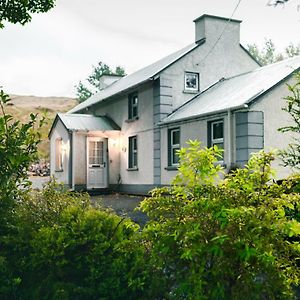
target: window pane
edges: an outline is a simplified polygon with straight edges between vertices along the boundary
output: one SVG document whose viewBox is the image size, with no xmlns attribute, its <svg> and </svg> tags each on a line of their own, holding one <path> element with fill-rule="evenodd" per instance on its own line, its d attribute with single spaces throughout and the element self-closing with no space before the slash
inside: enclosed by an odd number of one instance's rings
<svg viewBox="0 0 300 300">
<path fill-rule="evenodd" d="M 137 117 L 138 113 L 137 112 L 137 106 L 134 106 L 132 109 L 132 117 Z"/>
<path fill-rule="evenodd" d="M 128 101 L 129 105 L 129 111 L 128 115 L 129 119 L 130 119 L 134 118 L 138 116 L 138 95 L 134 94 L 136 95 L 129 95 Z"/>
<path fill-rule="evenodd" d="M 133 153 L 133 167 L 136 167 L 137 165 L 137 152 Z"/>
<path fill-rule="evenodd" d="M 172 133 L 172 145 L 179 144 L 180 144 L 180 137 L 179 130 L 173 130 Z"/>
<path fill-rule="evenodd" d="M 137 158 L 138 154 L 137 143 L 137 137 L 135 136 L 133 137 L 129 137 L 129 145 L 128 160 L 128 164 L 129 168 L 132 168 L 137 167 Z"/>
<path fill-rule="evenodd" d="M 213 139 L 218 139 L 223 138 L 223 122 L 219 122 L 217 123 L 213 123 Z"/>
<path fill-rule="evenodd" d="M 185 87 L 189 89 L 193 89 L 197 90 L 198 88 L 198 74 L 194 73 L 186 73 L 185 78 Z"/>
<path fill-rule="evenodd" d="M 133 96 L 132 99 L 132 105 L 136 105 L 138 101 L 138 100 L 137 96 Z"/>
<path fill-rule="evenodd" d="M 212 145 L 216 145 L 219 149 L 224 149 L 224 143 L 215 143 Z"/>
<path fill-rule="evenodd" d="M 172 163 L 174 164 L 178 164 L 179 162 L 179 157 L 177 153 L 177 150 L 179 149 L 175 148 L 173 149 L 172 150 L 172 161 L 173 159 Z"/>
<path fill-rule="evenodd" d="M 62 168 L 62 140 L 59 138 L 55 140 L 55 145 L 56 149 L 55 150 L 55 169 L 57 170 L 61 170 Z"/>
</svg>

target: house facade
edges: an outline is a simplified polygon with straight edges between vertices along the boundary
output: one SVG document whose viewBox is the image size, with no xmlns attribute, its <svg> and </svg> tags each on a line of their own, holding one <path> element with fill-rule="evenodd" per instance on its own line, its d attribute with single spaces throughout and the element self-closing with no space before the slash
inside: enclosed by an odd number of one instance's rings
<svg viewBox="0 0 300 300">
<path fill-rule="evenodd" d="M 102 90 L 67 113 L 57 115 L 50 132 L 51 174 L 74 190 L 109 189 L 128 193 L 143 194 L 155 187 L 168 184 L 177 172 L 178 158 L 176 151 L 191 139 L 198 139 L 202 141 L 203 146 L 217 145 L 225 149 L 222 164 L 228 169 L 235 165 L 244 165 L 249 158 L 250 153 L 265 148 L 279 148 L 276 139 L 282 139 L 277 130 L 281 123 L 285 126 L 288 116 L 280 110 L 284 104 L 282 98 L 287 92 L 285 82 L 293 80 L 292 73 L 300 67 L 300 57 L 262 68 L 240 44 L 240 21 L 208 15 L 204 15 L 195 20 L 195 42 L 155 63 L 121 79 L 109 78 L 109 84 Z M 285 176 L 287 171 L 283 167 L 279 176 Z M 291 137 L 284 137 L 286 146 Z"/>
</svg>

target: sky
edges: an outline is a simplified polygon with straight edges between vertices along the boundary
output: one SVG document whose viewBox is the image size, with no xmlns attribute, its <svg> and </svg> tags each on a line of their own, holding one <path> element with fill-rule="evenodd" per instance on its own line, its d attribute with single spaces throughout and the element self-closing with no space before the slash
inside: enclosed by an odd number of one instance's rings
<svg viewBox="0 0 300 300">
<path fill-rule="evenodd" d="M 300 0 L 291 0 L 284 6 L 271 7 L 267 6 L 268 0 L 111 0 L 107 1 L 95 0 L 57 0 L 55 8 L 44 14 L 36 14 L 32 16 L 32 21 L 24 26 L 6 23 L 5 29 L 0 30 L 0 84 L 5 92 L 12 94 L 42 96 L 63 96 L 74 97 L 76 93 L 75 86 L 80 80 L 84 81 L 92 71 L 92 66 L 101 60 L 113 68 L 119 65 L 125 68 L 127 75 L 151 63 L 194 42 L 194 25 L 193 20 L 204 14 L 211 14 L 229 18 L 238 4 L 233 18 L 241 20 L 241 45 L 256 43 L 262 48 L 265 38 L 271 38 L 275 44 L 276 48 L 281 51 L 292 42 L 300 45 L 300 12 L 298 8 Z"/>
</svg>

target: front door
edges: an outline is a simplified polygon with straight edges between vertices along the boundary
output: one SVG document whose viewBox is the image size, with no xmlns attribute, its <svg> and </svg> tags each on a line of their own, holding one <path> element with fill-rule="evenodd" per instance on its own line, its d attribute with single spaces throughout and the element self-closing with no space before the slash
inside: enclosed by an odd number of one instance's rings
<svg viewBox="0 0 300 300">
<path fill-rule="evenodd" d="M 88 137 L 87 140 L 87 189 L 103 188 L 107 188 L 108 184 L 107 175 L 107 139 L 102 138 Z"/>
</svg>

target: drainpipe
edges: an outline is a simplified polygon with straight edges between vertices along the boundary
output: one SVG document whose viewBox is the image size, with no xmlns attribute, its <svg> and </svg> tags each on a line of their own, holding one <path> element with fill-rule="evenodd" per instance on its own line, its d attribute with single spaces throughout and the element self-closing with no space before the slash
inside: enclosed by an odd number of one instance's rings
<svg viewBox="0 0 300 300">
<path fill-rule="evenodd" d="M 228 109 L 227 114 L 227 131 L 228 149 L 228 170 L 230 170 L 232 161 L 232 138 L 231 121 L 231 111 L 232 110 Z"/>
<path fill-rule="evenodd" d="M 69 162 L 69 188 L 72 188 L 73 176 L 73 141 L 72 143 L 73 136 L 73 132 L 71 131 L 69 131 Z"/>
<path fill-rule="evenodd" d="M 76 132 L 75 135 L 73 130 L 72 133 L 72 190 L 75 190 L 75 155 L 76 157 L 75 150 L 76 152 L 75 142 Z"/>
</svg>

